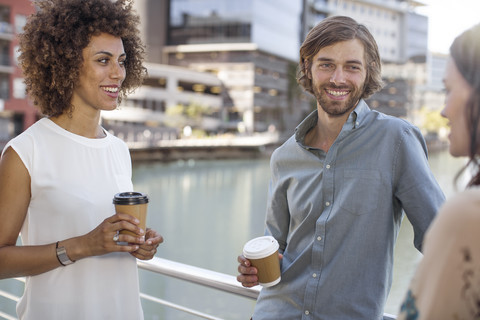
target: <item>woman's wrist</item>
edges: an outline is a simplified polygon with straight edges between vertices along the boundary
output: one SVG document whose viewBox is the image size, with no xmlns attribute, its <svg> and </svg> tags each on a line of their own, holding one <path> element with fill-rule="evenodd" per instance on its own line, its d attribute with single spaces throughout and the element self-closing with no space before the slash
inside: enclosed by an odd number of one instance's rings
<svg viewBox="0 0 480 320">
<path fill-rule="evenodd" d="M 67 240 L 58 241 L 58 246 L 60 247 L 64 247 L 67 255 L 69 259 L 73 262 L 75 262 L 87 256 L 82 249 L 82 245 L 83 241 L 82 241 L 81 237 L 74 237 L 76 238 L 65 239 Z"/>
<path fill-rule="evenodd" d="M 69 258 L 71 257 L 69 257 L 65 247 L 60 245 L 59 244 L 60 241 L 57 241 L 56 244 L 56 255 L 58 260 L 61 265 L 66 266 L 74 263 L 76 261 Z"/>
</svg>

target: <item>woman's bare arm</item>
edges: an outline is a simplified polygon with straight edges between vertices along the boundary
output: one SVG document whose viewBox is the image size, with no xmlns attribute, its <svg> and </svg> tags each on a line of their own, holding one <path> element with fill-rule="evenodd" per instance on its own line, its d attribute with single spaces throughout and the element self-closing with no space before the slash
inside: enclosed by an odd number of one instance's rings
<svg viewBox="0 0 480 320">
<path fill-rule="evenodd" d="M 8 148 L 0 159 L 0 279 L 22 276 L 29 276 L 43 273 L 61 266 L 56 256 L 55 243 L 35 246 L 17 246 L 16 242 L 26 216 L 31 196 L 30 191 L 30 175 L 17 153 L 12 148 Z M 90 256 L 102 255 L 111 252 L 135 252 L 144 242 L 145 231 L 141 231 L 134 217 L 124 214 L 115 214 L 105 220 L 91 232 L 78 237 L 67 239 L 59 239 L 60 246 L 64 246 L 70 259 L 75 261 Z M 118 245 L 112 239 L 117 230 L 126 229 L 138 234 L 138 237 L 127 235 L 122 235 L 120 241 L 125 241 L 131 243 L 127 245 Z"/>
</svg>

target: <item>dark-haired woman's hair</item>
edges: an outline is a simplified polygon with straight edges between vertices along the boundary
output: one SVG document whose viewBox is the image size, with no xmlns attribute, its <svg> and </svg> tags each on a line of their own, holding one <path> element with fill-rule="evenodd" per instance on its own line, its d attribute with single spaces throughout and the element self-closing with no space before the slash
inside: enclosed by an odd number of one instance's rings
<svg viewBox="0 0 480 320">
<path fill-rule="evenodd" d="M 475 171 L 474 175 L 468 184 L 468 186 L 480 185 L 480 163 L 478 157 L 480 150 L 480 132 L 479 128 L 480 122 L 480 23 L 462 33 L 455 39 L 450 48 L 450 54 L 457 68 L 460 73 L 470 85 L 473 89 L 471 94 L 467 101 L 465 112 L 466 112 L 467 126 L 470 135 L 469 158 L 469 163 L 458 173 L 457 178 L 468 167 L 474 167 Z"/>
<path fill-rule="evenodd" d="M 325 19 L 311 29 L 302 45 L 300 49 L 300 57 L 297 78 L 298 83 L 308 92 L 313 94 L 312 81 L 309 77 L 310 70 L 314 56 L 323 48 L 339 42 L 357 39 L 363 44 L 365 52 L 366 68 L 367 74 L 362 97 L 364 100 L 382 88 L 383 84 L 381 76 L 381 63 L 377 43 L 369 31 L 364 25 L 357 23 L 354 19 L 344 16 L 333 16 Z"/>
<path fill-rule="evenodd" d="M 79 77 L 79 71 L 83 63 L 82 50 L 89 44 L 91 37 L 105 33 L 121 38 L 127 58 L 125 65 L 126 71 L 126 77 L 120 90 L 119 102 L 134 89 L 140 86 L 146 73 L 143 63 L 145 50 L 138 33 L 139 18 L 132 10 L 132 0 L 37 0 L 33 3 L 38 7 L 37 11 L 29 17 L 23 33 L 19 36 L 20 44 L 20 53 L 19 60 L 25 81 L 27 93 L 45 116 L 58 116 L 71 108 L 70 104 L 74 89 Z"/>
</svg>

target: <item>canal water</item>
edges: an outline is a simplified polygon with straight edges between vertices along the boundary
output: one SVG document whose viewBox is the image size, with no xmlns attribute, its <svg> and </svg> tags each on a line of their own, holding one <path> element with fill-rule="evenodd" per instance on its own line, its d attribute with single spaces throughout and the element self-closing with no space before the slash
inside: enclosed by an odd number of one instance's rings
<svg viewBox="0 0 480 320">
<path fill-rule="evenodd" d="M 251 238 L 263 235 L 265 211 L 268 185 L 270 176 L 268 159 L 243 160 L 181 161 L 169 163 L 140 163 L 134 165 L 133 180 L 136 190 L 148 193 L 150 197 L 148 225 L 161 233 L 166 241 L 158 249 L 157 256 L 175 261 L 232 275 L 237 275 L 236 256 L 241 253 L 243 244 Z M 249 319 L 254 307 L 254 301 L 193 284 L 140 270 L 141 291 L 145 293 L 225 319 Z M 412 227 L 405 218 L 398 238 L 395 255 L 394 283 L 384 312 L 396 314 L 410 279 L 421 256 L 412 245 L 413 237 Z M 430 154 L 430 165 L 447 197 L 455 192 L 453 185 L 453 179 L 457 171 L 464 163 L 466 159 L 454 159 L 445 151 Z M 143 300 L 146 320 L 195 319 L 199 318 Z M 7 287 L 15 294 L 21 295 L 21 288 L 7 280 L 1 280 L 0 289 Z M 0 310 L 14 315 L 14 306 L 0 297 Z M 458 188 L 464 188 L 461 183 Z"/>
</svg>

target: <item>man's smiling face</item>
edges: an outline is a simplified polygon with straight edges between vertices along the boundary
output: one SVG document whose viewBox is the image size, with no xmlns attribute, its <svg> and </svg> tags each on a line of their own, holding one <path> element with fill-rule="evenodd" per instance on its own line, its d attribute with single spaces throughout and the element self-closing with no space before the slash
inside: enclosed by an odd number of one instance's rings
<svg viewBox="0 0 480 320">
<path fill-rule="evenodd" d="M 317 102 L 326 113 L 332 116 L 341 116 L 353 110 L 357 104 L 363 93 L 367 73 L 365 62 L 364 46 L 358 39 L 339 42 L 321 49 L 313 58 L 309 76 L 312 80 L 312 86 Z"/>
</svg>

